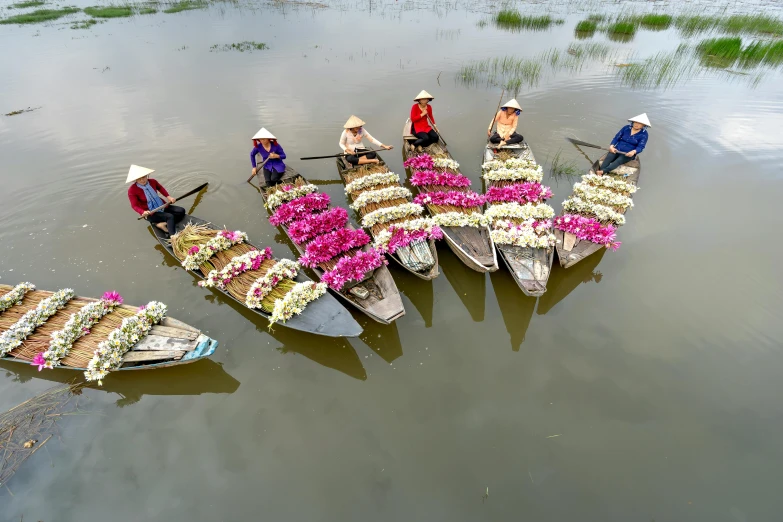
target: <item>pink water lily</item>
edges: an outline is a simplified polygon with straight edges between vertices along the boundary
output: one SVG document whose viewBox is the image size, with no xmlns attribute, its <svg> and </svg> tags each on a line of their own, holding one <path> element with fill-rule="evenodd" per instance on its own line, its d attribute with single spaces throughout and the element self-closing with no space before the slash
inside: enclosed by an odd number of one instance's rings
<svg viewBox="0 0 783 522">
<path fill-rule="evenodd" d="M 188 254 L 191 255 L 193 255 L 199 252 L 200 250 L 199 246 L 195 245 L 188 250 Z"/>
<path fill-rule="evenodd" d="M 118 292 L 114 291 L 106 291 L 102 296 L 102 300 L 103 300 L 115 303 L 119 305 L 123 303 L 123 298 Z"/>
<path fill-rule="evenodd" d="M 470 179 L 463 175 L 449 172 L 440 172 L 432 170 L 415 171 L 410 180 L 412 186 L 436 186 L 459 187 L 469 187 L 471 183 Z"/>
<path fill-rule="evenodd" d="M 417 195 L 414 199 L 414 203 L 430 205 L 446 205 L 466 208 L 475 207 L 479 207 L 483 205 L 485 201 L 484 196 L 471 191 L 465 192 L 453 191 L 445 192 L 435 191 Z"/>
<path fill-rule="evenodd" d="M 434 166 L 433 160 L 431 156 L 427 154 L 422 154 L 417 156 L 410 158 L 403 163 L 405 168 L 410 168 L 416 170 L 432 169 Z"/>
<path fill-rule="evenodd" d="M 530 202 L 535 203 L 541 202 L 552 197 L 551 189 L 536 182 L 524 182 L 502 187 L 491 187 L 487 190 L 486 197 L 487 201 L 495 203 L 508 202 L 515 202 L 523 204 Z"/>
<path fill-rule="evenodd" d="M 391 237 L 386 248 L 389 253 L 395 253 L 397 249 L 408 246 L 413 242 L 424 241 L 431 239 L 442 239 L 443 235 L 441 229 L 437 226 L 433 226 L 430 232 L 423 229 L 411 231 L 396 227 L 392 225 L 389 230 L 391 231 Z"/>
<path fill-rule="evenodd" d="M 336 207 L 319 214 L 313 214 L 302 218 L 292 223 L 289 228 L 289 234 L 294 242 L 301 245 L 311 240 L 317 236 L 328 233 L 337 229 L 345 227 L 348 221 L 348 214 L 346 210 L 340 207 Z"/>
<path fill-rule="evenodd" d="M 30 364 L 38 366 L 38 371 L 40 372 L 44 367 L 46 363 L 46 361 L 44 357 L 43 352 L 38 352 L 35 356 Z"/>
<path fill-rule="evenodd" d="M 289 202 L 282 204 L 269 219 L 270 223 L 275 226 L 280 226 L 302 218 L 314 213 L 327 209 L 330 203 L 330 199 L 327 194 L 319 193 L 313 193 L 295 199 Z"/>
<path fill-rule="evenodd" d="M 379 267 L 385 264 L 386 262 L 382 254 L 375 249 L 369 249 L 371 250 L 358 252 L 352 257 L 347 256 L 340 259 L 333 270 L 328 271 L 322 276 L 321 280 L 335 290 L 339 291 L 349 281 L 362 279 L 366 273 Z"/>
<path fill-rule="evenodd" d="M 364 230 L 359 229 L 357 230 L 341 229 L 317 237 L 305 246 L 305 254 L 301 256 L 300 261 L 303 266 L 314 267 L 321 263 L 332 259 L 338 255 L 349 250 L 365 245 L 370 242 L 370 238 Z"/>
<path fill-rule="evenodd" d="M 601 244 L 614 251 L 618 249 L 621 243 L 616 241 L 616 228 L 610 224 L 605 225 L 593 218 L 590 218 L 575 214 L 564 214 L 566 215 L 556 217 L 554 221 L 554 227 L 560 230 L 574 234 L 579 240 L 586 240 L 594 243 Z"/>
</svg>

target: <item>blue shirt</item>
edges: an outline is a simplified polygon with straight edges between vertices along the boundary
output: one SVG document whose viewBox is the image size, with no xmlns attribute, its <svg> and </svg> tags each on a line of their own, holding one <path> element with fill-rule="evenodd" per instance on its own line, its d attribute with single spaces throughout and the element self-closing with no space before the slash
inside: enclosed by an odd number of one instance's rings
<svg viewBox="0 0 783 522">
<path fill-rule="evenodd" d="M 270 159 L 264 166 L 265 169 L 276 172 L 281 173 L 285 171 L 285 165 L 282 160 L 286 158 L 286 155 L 282 147 L 278 144 L 274 144 L 270 146 L 270 150 L 267 152 L 259 142 L 259 146 L 253 148 L 250 154 L 251 163 L 254 168 L 256 167 L 256 154 L 261 154 L 262 160 L 266 160 L 270 153 L 277 153 L 281 158 L 274 159 Z"/>
<path fill-rule="evenodd" d="M 647 143 L 648 135 L 646 128 L 644 128 L 635 134 L 631 136 L 632 125 L 630 124 L 623 127 L 615 136 L 611 143 L 619 152 L 626 153 L 635 150 L 637 154 L 641 153 L 644 149 Z"/>
</svg>

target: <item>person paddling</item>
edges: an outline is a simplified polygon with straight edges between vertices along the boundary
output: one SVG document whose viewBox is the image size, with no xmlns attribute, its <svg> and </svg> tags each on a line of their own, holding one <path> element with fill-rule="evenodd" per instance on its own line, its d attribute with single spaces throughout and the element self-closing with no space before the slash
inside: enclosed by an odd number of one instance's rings
<svg viewBox="0 0 783 522">
<path fill-rule="evenodd" d="M 345 160 L 353 166 L 371 163 L 380 163 L 376 153 L 372 152 L 365 154 L 357 155 L 356 152 L 360 152 L 368 150 L 363 145 L 363 139 L 366 139 L 375 145 L 386 150 L 392 149 L 394 147 L 382 143 L 376 139 L 364 128 L 365 122 L 353 114 L 344 125 L 344 130 L 340 137 L 339 146 L 346 155 Z"/>
<path fill-rule="evenodd" d="M 599 169 L 596 174 L 601 175 L 607 172 L 611 172 L 620 166 L 630 161 L 645 149 L 648 138 L 647 128 L 652 126 L 645 112 L 644 113 L 628 120 L 630 124 L 625 126 L 616 134 L 609 147 L 610 152 L 606 156 Z"/>
<path fill-rule="evenodd" d="M 278 143 L 276 137 L 265 128 L 261 128 L 252 139 L 254 146 L 250 154 L 252 169 L 252 174 L 256 176 L 258 168 L 256 161 L 256 154 L 260 155 L 263 162 L 263 173 L 266 184 L 269 188 L 279 183 L 284 175 L 286 167 L 283 161 L 286 157 L 284 150 Z"/>
<path fill-rule="evenodd" d="M 502 106 L 491 122 L 487 132 L 490 142 L 500 146 L 517 144 L 523 141 L 523 136 L 517 133 L 518 117 L 523 110 L 516 99 L 512 99 Z M 493 126 L 497 126 L 496 132 L 492 133 Z"/>
<path fill-rule="evenodd" d="M 411 109 L 410 118 L 412 122 L 412 127 L 411 132 L 417 139 L 412 143 L 418 152 L 422 152 L 424 148 L 439 141 L 439 135 L 435 122 L 432 108 L 429 104 L 435 98 L 423 89 L 414 100 L 415 102 Z"/>
<path fill-rule="evenodd" d="M 164 187 L 154 179 L 148 177 L 154 170 L 131 164 L 126 183 L 132 183 L 128 190 L 128 196 L 132 208 L 145 219 L 156 226 L 162 231 L 167 232 L 170 236 L 176 234 L 176 224 L 184 218 L 186 212 L 184 208 L 172 205 L 177 200 L 170 196 Z M 152 210 L 167 204 L 163 198 L 168 202 L 168 206 L 153 213 Z"/>
</svg>

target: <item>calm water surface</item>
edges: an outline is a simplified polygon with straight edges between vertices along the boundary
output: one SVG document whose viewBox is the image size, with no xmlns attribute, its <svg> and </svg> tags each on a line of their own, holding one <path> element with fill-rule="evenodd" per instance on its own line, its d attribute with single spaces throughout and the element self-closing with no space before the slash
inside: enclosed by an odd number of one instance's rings
<svg viewBox="0 0 783 522">
<path fill-rule="evenodd" d="M 475 25 L 489 8 L 391 2 L 318 8 L 294 5 L 222 8 L 112 20 L 86 31 L 72 30 L 64 19 L 47 26 L 0 26 L 0 108 L 3 113 L 30 106 L 42 109 L 14 117 L 0 117 L 0 283 L 29 280 L 48 290 L 72 285 L 83 296 L 117 288 L 131 304 L 160 298 L 170 306 L 170 315 L 198 326 L 221 343 L 212 360 L 179 368 L 107 378 L 105 389 L 85 391 L 93 415 L 66 420 L 60 435 L 29 461 L 0 494 L 3 520 L 92 521 L 322 520 L 327 521 L 474 520 L 597 521 L 780 521 L 783 396 L 780 255 L 783 101 L 779 74 L 770 71 L 754 89 L 744 80 L 705 75 L 668 90 L 629 90 L 601 63 L 588 64 L 578 73 L 545 74 L 539 84 L 520 93 L 522 132 L 546 169 L 557 151 L 583 169 L 589 164 L 563 137 L 607 143 L 626 118 L 646 111 L 653 122 L 636 204 L 620 233 L 621 251 L 597 255 L 567 271 L 555 267 L 547 294 L 538 300 L 522 295 L 505 269 L 487 276 L 470 271 L 441 246 L 442 276 L 428 283 L 392 268 L 408 314 L 389 327 L 356 315 L 366 331 L 356 340 L 329 340 L 277 328 L 269 334 L 264 320 L 202 288 L 163 251 L 128 206 L 124 181 L 129 163 L 145 165 L 174 195 L 209 180 L 209 191 L 183 205 L 202 218 L 248 232 L 252 240 L 290 258 L 293 249 L 269 223 L 258 192 L 248 185 L 250 138 L 261 125 L 278 135 L 293 165 L 343 206 L 346 201 L 333 161 L 298 161 L 299 157 L 335 153 L 342 124 L 353 113 L 364 119 L 373 135 L 398 148 L 383 157 L 401 173 L 400 134 L 413 98 L 423 87 L 435 95 L 434 113 L 455 157 L 478 187 L 481 146 L 501 91 L 461 85 L 454 76 L 465 61 L 509 54 L 529 56 L 571 43 L 578 15 L 560 5 L 567 23 L 544 32 L 509 33 Z M 71 376 L 5 363 L 0 366 L 0 412 Z M 631 43 L 610 45 L 641 57 L 676 48 L 680 37 L 674 31 L 640 32 Z M 266 41 L 272 49 L 255 53 L 210 52 L 210 46 L 244 40 Z M 550 180 L 558 211 L 573 179 Z"/>
</svg>

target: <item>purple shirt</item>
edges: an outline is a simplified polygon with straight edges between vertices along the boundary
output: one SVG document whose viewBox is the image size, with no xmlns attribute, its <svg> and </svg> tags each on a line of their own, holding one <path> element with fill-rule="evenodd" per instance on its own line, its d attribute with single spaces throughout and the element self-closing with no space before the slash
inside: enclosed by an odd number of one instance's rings
<svg viewBox="0 0 783 522">
<path fill-rule="evenodd" d="M 281 173 L 285 171 L 285 165 L 282 160 L 286 158 L 286 155 L 282 147 L 278 144 L 272 144 L 268 153 L 259 142 L 258 146 L 253 148 L 250 154 L 251 163 L 254 168 L 256 167 L 256 154 L 261 154 L 262 160 L 266 160 L 270 153 L 275 153 L 279 155 L 280 159 L 270 159 L 264 166 L 264 168 L 275 172 Z"/>
</svg>

